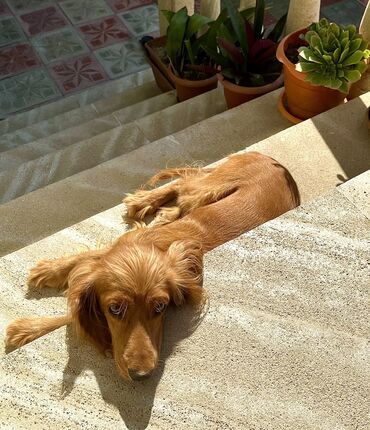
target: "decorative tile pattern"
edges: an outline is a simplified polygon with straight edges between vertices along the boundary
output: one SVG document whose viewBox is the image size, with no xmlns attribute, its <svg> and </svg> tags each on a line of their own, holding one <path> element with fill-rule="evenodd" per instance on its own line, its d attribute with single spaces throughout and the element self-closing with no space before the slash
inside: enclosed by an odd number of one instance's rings
<svg viewBox="0 0 370 430">
<path fill-rule="evenodd" d="M 128 12 L 123 13 L 120 15 L 124 22 L 136 37 L 137 36 L 154 32 L 158 30 L 159 26 L 158 7 L 155 5 L 151 5 L 132 10 Z"/>
<path fill-rule="evenodd" d="M 1 49 L 0 50 L 0 78 L 2 78 L 20 73 L 39 65 L 40 63 L 36 54 L 33 49 L 31 45 L 27 43 L 25 43 Z"/>
<path fill-rule="evenodd" d="M 361 18 L 362 18 L 363 12 L 362 8 L 360 4 L 355 8 L 347 1 L 344 0 L 322 8 L 322 15 L 332 21 L 336 21 L 341 23 L 342 25 L 346 25 L 354 23 L 360 22 Z"/>
<path fill-rule="evenodd" d="M 115 16 L 107 18 L 91 23 L 85 24 L 79 27 L 80 32 L 87 43 L 92 49 L 99 48 L 123 40 L 127 39 L 129 36 L 129 31 L 119 19 Z"/>
<path fill-rule="evenodd" d="M 106 80 L 107 78 L 106 74 L 101 66 L 97 61 L 92 54 L 90 54 L 76 58 L 54 65 L 50 68 L 50 72 L 56 81 L 61 91 L 65 94 L 75 91 L 84 89 Z"/>
<path fill-rule="evenodd" d="M 24 28 L 28 35 L 33 36 L 42 33 L 54 30 L 68 25 L 67 21 L 59 10 L 56 7 L 52 6 L 47 8 L 25 14 L 21 15 L 20 19 Z"/>
<path fill-rule="evenodd" d="M 135 72 L 147 67 L 146 57 L 140 44 L 140 43 L 134 40 L 123 42 L 108 47 L 99 49 L 95 53 L 109 76 L 112 78 Z"/>
<path fill-rule="evenodd" d="M 112 9 L 108 6 L 104 0 L 68 0 L 58 3 L 62 8 L 70 20 L 75 24 L 77 24 L 93 20 L 113 14 Z"/>
<path fill-rule="evenodd" d="M 24 40 L 24 34 L 20 26 L 14 17 L 4 17 L 0 19 L 0 46 L 4 46 L 9 44 L 18 42 Z"/>
<path fill-rule="evenodd" d="M 128 10 L 138 7 L 154 3 L 151 1 L 153 0 L 108 0 L 108 2 L 111 6 L 114 11 L 118 13 L 119 12 L 127 11 Z"/>
<path fill-rule="evenodd" d="M 52 4 L 54 2 L 51 0 L 7 0 L 9 5 L 13 11 L 13 12 L 17 14 L 22 13 L 29 11 L 40 9 Z"/>
<path fill-rule="evenodd" d="M 7 5 L 6 6 L 5 0 L 0 0 L 0 16 L 8 15 L 11 14 L 10 10 Z"/>
<path fill-rule="evenodd" d="M 55 84 L 44 69 L 36 69 L 13 77 L 4 79 L 0 81 L 0 118 L 10 113 L 28 108 L 29 107 L 58 97 L 60 93 Z"/>
<path fill-rule="evenodd" d="M 47 64 L 55 60 L 58 60 L 69 56 L 81 54 L 87 52 L 88 50 L 85 44 L 80 38 L 75 30 L 71 28 L 65 28 L 63 29 L 37 36 L 32 41 L 33 45 L 34 45 L 43 61 Z"/>
</svg>

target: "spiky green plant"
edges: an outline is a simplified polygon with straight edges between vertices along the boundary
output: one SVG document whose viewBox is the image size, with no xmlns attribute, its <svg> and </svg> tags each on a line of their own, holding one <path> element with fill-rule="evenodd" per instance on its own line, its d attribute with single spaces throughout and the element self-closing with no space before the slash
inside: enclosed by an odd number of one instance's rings
<svg viewBox="0 0 370 430">
<path fill-rule="evenodd" d="M 370 57 L 370 52 L 367 48 L 368 44 L 356 30 L 355 25 L 349 25 L 344 27 L 330 22 L 324 18 L 317 23 L 311 25 L 308 32 L 303 36 L 308 45 L 298 48 L 299 53 L 297 69 L 307 73 L 307 80 L 313 84 L 329 88 L 338 90 L 344 93 L 348 93 L 350 84 L 357 81 L 361 78 L 362 73 L 366 70 L 367 66 L 364 60 Z"/>
</svg>

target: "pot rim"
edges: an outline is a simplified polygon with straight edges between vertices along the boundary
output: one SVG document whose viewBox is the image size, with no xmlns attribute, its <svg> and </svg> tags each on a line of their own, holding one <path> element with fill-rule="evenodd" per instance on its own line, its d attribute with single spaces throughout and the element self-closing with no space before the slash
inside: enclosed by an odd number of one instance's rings
<svg viewBox="0 0 370 430">
<path fill-rule="evenodd" d="M 227 80 L 222 74 L 223 73 L 218 73 L 217 76 L 218 80 L 223 84 L 223 86 L 231 91 L 240 93 L 251 94 L 259 94 L 264 93 L 283 85 L 284 81 L 284 74 L 282 71 L 277 79 L 270 83 L 262 86 L 254 87 L 248 87 L 235 84 Z"/>
<path fill-rule="evenodd" d="M 217 76 L 216 74 L 208 78 L 199 80 L 190 80 L 178 77 L 173 72 L 173 67 L 169 64 L 168 69 L 169 74 L 173 80 L 175 82 L 183 86 L 192 87 L 201 87 L 207 85 L 213 84 L 217 80 Z"/>
<path fill-rule="evenodd" d="M 296 70 L 296 65 L 289 60 L 285 53 L 286 47 L 291 39 L 295 36 L 301 34 L 305 34 L 308 30 L 308 28 L 303 28 L 290 33 L 281 40 L 278 46 L 276 53 L 276 57 L 284 66 L 288 68 L 291 73 L 298 78 L 302 80 L 305 80 L 307 74 L 305 72 L 301 72 Z"/>
</svg>

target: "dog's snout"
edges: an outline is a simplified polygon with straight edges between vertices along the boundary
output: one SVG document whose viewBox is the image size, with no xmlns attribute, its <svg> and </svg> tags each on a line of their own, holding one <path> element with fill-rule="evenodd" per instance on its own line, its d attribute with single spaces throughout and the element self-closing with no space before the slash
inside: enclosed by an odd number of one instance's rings
<svg viewBox="0 0 370 430">
<path fill-rule="evenodd" d="M 128 373 L 131 379 L 137 381 L 142 380 L 147 378 L 151 375 L 152 371 L 153 370 L 146 371 L 138 369 L 132 368 L 128 368 Z"/>
</svg>

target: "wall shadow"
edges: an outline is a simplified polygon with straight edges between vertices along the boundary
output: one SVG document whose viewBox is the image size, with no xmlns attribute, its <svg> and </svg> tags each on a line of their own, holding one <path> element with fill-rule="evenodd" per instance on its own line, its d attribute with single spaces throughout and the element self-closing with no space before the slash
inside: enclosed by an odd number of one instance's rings
<svg viewBox="0 0 370 430">
<path fill-rule="evenodd" d="M 346 179 L 350 179 L 366 171 L 370 168 L 370 131 L 368 127 L 367 105 L 359 97 L 348 102 L 347 104 L 328 112 L 324 115 L 319 115 L 310 119 L 324 140 L 330 150 L 346 174 L 347 178 L 338 177 L 338 184 L 343 183 Z M 343 124 L 347 124 L 351 119 L 351 129 L 353 133 L 345 128 Z"/>
</svg>

